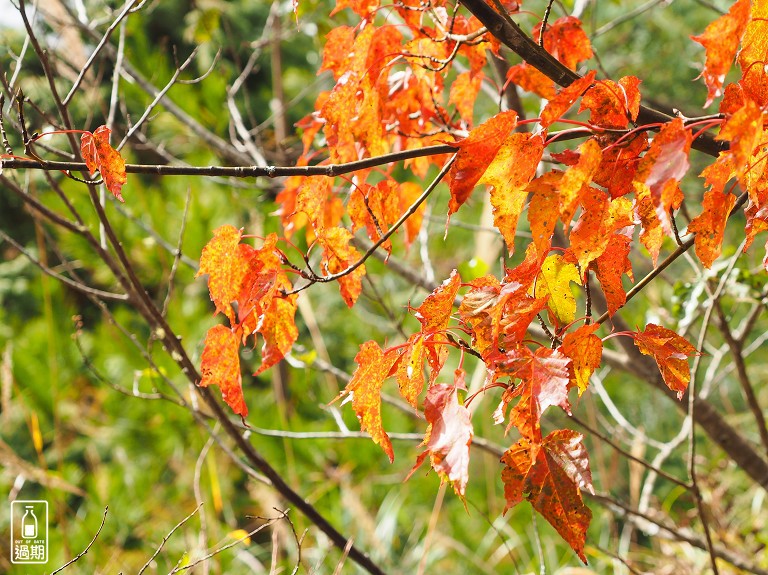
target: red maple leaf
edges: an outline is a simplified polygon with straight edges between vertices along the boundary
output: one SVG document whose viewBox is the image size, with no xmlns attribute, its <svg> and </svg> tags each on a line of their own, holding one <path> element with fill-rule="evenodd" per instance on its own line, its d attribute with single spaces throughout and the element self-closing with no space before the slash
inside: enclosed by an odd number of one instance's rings
<svg viewBox="0 0 768 575">
<path fill-rule="evenodd" d="M 521 502 L 525 498 L 557 531 L 585 563 L 584 547 L 587 529 L 591 520 L 591 510 L 584 504 L 581 494 L 582 489 L 593 492 L 591 474 L 588 457 L 582 435 L 570 430 L 555 430 L 539 443 L 522 438 L 505 452 L 500 461 L 505 465 L 502 474 L 507 504 L 505 511 Z"/>
</svg>

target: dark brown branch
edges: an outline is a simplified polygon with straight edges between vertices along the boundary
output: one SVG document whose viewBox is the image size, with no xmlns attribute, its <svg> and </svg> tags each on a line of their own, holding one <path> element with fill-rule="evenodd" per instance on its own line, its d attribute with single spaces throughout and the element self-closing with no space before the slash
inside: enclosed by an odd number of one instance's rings
<svg viewBox="0 0 768 575">
<path fill-rule="evenodd" d="M 581 77 L 563 65 L 541 47 L 531 38 L 512 20 L 504 17 L 493 9 L 483 0 L 461 0 L 462 4 L 500 41 L 515 52 L 526 62 L 536 68 L 560 86 L 566 87 Z M 721 150 L 727 149 L 723 143 L 715 141 L 713 137 L 708 134 L 703 134 L 693 142 L 692 147 L 716 158 Z M 674 118 L 652 108 L 641 105 L 637 120 L 639 124 L 667 123 Z"/>
<path fill-rule="evenodd" d="M 714 305 L 718 318 L 718 326 L 724 338 L 730 349 L 732 358 L 735 365 L 739 381 L 743 390 L 746 402 L 752 412 L 756 422 L 760 438 L 764 449 L 768 452 L 768 429 L 765 418 L 756 396 L 744 361 L 742 345 L 734 338 L 727 320 L 719 300 L 715 300 Z"/>
<path fill-rule="evenodd" d="M 457 147 L 448 145 L 437 145 L 403 151 L 341 164 L 334 164 L 310 166 L 238 166 L 234 167 L 222 166 L 209 166 L 205 167 L 189 166 L 154 165 L 126 164 L 126 173 L 166 176 L 178 175 L 197 176 L 212 176 L 242 178 L 253 177 L 266 177 L 273 178 L 298 175 L 302 176 L 321 175 L 331 177 L 381 165 L 421 157 L 444 154 L 455 153 Z M 34 160 L 4 159 L 2 163 L 2 169 L 26 169 L 67 172 L 71 171 L 88 172 L 86 164 L 78 162 L 39 161 Z"/>
</svg>

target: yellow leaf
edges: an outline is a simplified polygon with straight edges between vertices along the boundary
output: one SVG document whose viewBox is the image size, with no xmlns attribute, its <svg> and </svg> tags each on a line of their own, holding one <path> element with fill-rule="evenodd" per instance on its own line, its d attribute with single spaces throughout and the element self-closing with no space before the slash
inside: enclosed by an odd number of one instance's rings
<svg viewBox="0 0 768 575">
<path fill-rule="evenodd" d="M 248 545 L 252 542 L 247 531 L 243 529 L 237 529 L 228 533 L 226 536 L 234 540 L 241 540 Z"/>
<path fill-rule="evenodd" d="M 570 287 L 570 282 L 581 284 L 579 272 L 575 264 L 563 261 L 563 256 L 559 254 L 552 254 L 545 259 L 535 285 L 535 297 L 544 297 L 549 294 L 548 307 L 560 324 L 567 324 L 575 320 L 576 302 Z"/>
</svg>

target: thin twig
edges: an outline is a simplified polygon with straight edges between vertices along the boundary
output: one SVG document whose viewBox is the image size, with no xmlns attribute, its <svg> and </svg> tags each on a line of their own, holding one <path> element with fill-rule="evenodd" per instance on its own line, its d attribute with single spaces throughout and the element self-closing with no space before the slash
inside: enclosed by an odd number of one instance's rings
<svg viewBox="0 0 768 575">
<path fill-rule="evenodd" d="M 203 504 L 201 503 L 188 515 L 174 526 L 163 538 L 163 539 L 152 555 L 136 574 L 138 575 L 142 575 L 144 572 L 152 563 L 161 551 L 166 543 L 177 529 L 192 518 L 201 508 Z"/>
<path fill-rule="evenodd" d="M 93 63 L 100 53 L 103 48 L 109 40 L 113 32 L 121 22 L 130 12 L 134 4 L 134 0 L 127 0 L 122 11 L 112 23 L 95 48 L 86 62 L 81 69 L 67 96 L 63 100 L 63 105 L 67 106 L 79 88 L 83 79 Z"/>
<path fill-rule="evenodd" d="M 62 566 L 52 572 L 50 575 L 55 575 L 77 561 L 87 553 L 93 545 L 98 537 L 104 526 L 108 510 L 108 506 L 105 506 L 102 518 L 101 523 L 97 531 L 94 535 L 92 539 L 83 551 Z"/>
<path fill-rule="evenodd" d="M 128 301 L 128 295 L 104 291 L 99 289 L 88 286 L 56 272 L 50 268 L 33 255 L 23 246 L 5 232 L 4 230 L 0 229 L 0 237 L 7 242 L 24 255 L 27 259 L 41 270 L 45 274 L 56 279 L 65 285 L 81 293 L 101 299 L 112 301 Z"/>
<path fill-rule="evenodd" d="M 232 542 L 218 548 L 198 559 L 185 565 L 174 567 L 167 575 L 172 575 L 190 569 L 222 552 L 243 542 L 255 534 L 270 526 L 276 522 L 287 517 L 285 512 L 280 512 L 282 515 L 276 518 L 260 518 L 266 522 Z M 194 515 L 200 507 L 193 512 Z M 175 530 L 180 524 L 173 529 Z M 168 536 L 171 536 L 172 531 Z M 140 573 L 136 575 L 141 575 L 141 571 Z"/>
</svg>

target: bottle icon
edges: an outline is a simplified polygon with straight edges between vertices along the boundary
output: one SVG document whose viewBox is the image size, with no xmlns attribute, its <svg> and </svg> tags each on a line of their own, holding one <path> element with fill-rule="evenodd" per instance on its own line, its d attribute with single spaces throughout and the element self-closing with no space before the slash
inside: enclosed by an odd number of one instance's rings
<svg viewBox="0 0 768 575">
<path fill-rule="evenodd" d="M 37 517 L 35 515 L 32 506 L 25 506 L 26 510 L 21 520 L 22 536 L 25 539 L 33 539 L 37 537 L 38 529 Z"/>
</svg>

